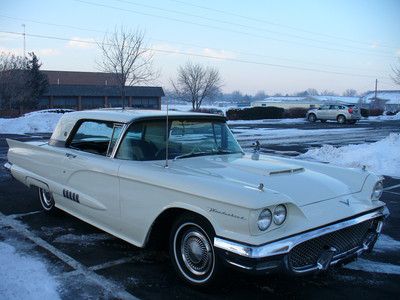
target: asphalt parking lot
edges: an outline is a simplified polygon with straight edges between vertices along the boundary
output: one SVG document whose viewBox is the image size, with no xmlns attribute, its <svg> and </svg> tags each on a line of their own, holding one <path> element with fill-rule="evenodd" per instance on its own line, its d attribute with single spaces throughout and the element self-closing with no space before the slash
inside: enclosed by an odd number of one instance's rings
<svg viewBox="0 0 400 300">
<path fill-rule="evenodd" d="M 385 191 L 381 200 L 386 202 L 391 214 L 384 227 L 383 233 L 374 253 L 364 256 L 361 260 L 341 269 L 334 269 L 317 275 L 291 278 L 284 275 L 273 275 L 258 277 L 228 271 L 225 279 L 219 286 L 201 291 L 189 288 L 181 283 L 176 277 L 166 252 L 140 249 L 107 234 L 69 215 L 61 213 L 56 216 L 49 216 L 40 211 L 40 207 L 34 192 L 14 180 L 1 167 L 0 174 L 0 241 L 5 241 L 16 248 L 19 252 L 35 256 L 44 261 L 50 274 L 54 276 L 59 284 L 59 294 L 64 299 L 130 298 L 151 299 L 157 298 L 168 299 L 182 298 L 215 299 L 231 298 L 235 299 L 252 298 L 291 298 L 328 299 L 337 298 L 398 299 L 400 291 L 400 178 L 385 177 Z M 354 126 L 339 126 L 334 123 L 296 124 L 232 125 L 233 131 L 242 132 L 239 140 L 245 149 L 249 151 L 253 139 L 259 139 L 263 146 L 263 152 L 281 155 L 295 155 L 326 142 L 336 145 L 376 141 L 392 132 L 400 132 L 400 120 L 391 122 L 363 122 Z M 270 138 L 261 134 L 245 136 L 245 127 L 250 128 L 268 128 L 279 130 L 292 128 L 309 131 L 321 130 L 320 134 L 308 135 L 306 131 L 282 140 L 277 132 L 277 138 Z M 46 139 L 48 135 L 24 136 L 8 136 L 0 135 L 0 164 L 5 164 L 7 148 L 5 137 L 16 138 L 21 140 L 36 139 Z"/>
</svg>

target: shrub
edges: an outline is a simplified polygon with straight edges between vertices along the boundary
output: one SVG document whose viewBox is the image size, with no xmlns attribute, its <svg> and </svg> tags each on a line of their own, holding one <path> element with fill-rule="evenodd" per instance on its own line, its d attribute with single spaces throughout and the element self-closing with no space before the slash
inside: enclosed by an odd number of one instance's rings
<svg viewBox="0 0 400 300">
<path fill-rule="evenodd" d="M 308 110 L 310 109 L 299 107 L 293 107 L 295 108 L 286 109 L 284 113 L 284 117 L 287 118 L 305 118 Z"/>
<path fill-rule="evenodd" d="M 369 116 L 379 116 L 383 114 L 383 110 L 381 109 L 370 109 L 369 112 Z"/>
<path fill-rule="evenodd" d="M 369 110 L 364 108 L 361 108 L 360 111 L 362 117 L 369 117 Z"/>
<path fill-rule="evenodd" d="M 230 109 L 226 111 L 226 115 L 229 120 L 249 120 L 270 119 L 279 119 L 283 117 L 284 113 L 284 109 L 277 107 L 250 107 L 252 108 L 236 109 Z"/>
<path fill-rule="evenodd" d="M 200 108 L 196 110 L 191 109 L 190 111 L 193 112 L 205 113 L 214 114 L 218 114 L 223 116 L 224 114 L 224 112 L 222 110 L 214 108 Z"/>
</svg>

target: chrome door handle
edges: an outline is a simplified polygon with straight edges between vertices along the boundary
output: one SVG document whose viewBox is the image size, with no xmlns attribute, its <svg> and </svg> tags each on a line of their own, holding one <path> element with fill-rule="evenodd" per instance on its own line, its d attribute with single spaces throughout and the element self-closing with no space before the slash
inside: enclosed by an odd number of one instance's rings
<svg viewBox="0 0 400 300">
<path fill-rule="evenodd" d="M 76 155 L 69 153 L 65 153 L 65 157 L 66 156 L 69 158 L 76 158 Z"/>
</svg>

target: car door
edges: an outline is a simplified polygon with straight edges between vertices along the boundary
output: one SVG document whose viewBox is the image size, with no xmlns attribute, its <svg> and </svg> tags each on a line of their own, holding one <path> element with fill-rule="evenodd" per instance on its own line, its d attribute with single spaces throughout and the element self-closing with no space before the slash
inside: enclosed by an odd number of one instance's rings
<svg viewBox="0 0 400 300">
<path fill-rule="evenodd" d="M 326 118 L 330 120 L 336 120 L 337 116 L 339 113 L 339 106 L 337 105 L 330 105 L 329 108 L 327 115 L 327 117 Z"/>
<path fill-rule="evenodd" d="M 320 119 L 327 119 L 328 117 L 329 106 L 325 105 L 321 106 L 317 111 L 317 118 Z"/>
<path fill-rule="evenodd" d="M 119 189 L 118 172 L 121 162 L 110 157 L 113 146 L 121 131 L 122 125 L 109 122 L 91 120 L 87 120 L 82 122 L 76 130 L 74 135 L 67 141 L 67 146 L 63 163 L 64 188 L 62 202 L 62 206 L 67 210 L 101 226 L 112 227 L 116 226 L 120 218 Z"/>
</svg>

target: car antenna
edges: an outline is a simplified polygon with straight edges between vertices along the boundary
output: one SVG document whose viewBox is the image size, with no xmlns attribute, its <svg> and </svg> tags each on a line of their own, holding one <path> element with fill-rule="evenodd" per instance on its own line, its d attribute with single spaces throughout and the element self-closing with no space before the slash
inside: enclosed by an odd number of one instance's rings
<svg viewBox="0 0 400 300">
<path fill-rule="evenodd" d="M 168 157 L 169 137 L 169 131 L 168 133 L 169 125 L 169 101 L 167 96 L 166 103 L 166 140 L 165 138 L 166 144 L 165 151 L 166 155 L 165 160 L 165 166 L 163 167 L 167 168 L 169 167 L 168 164 Z"/>
</svg>

